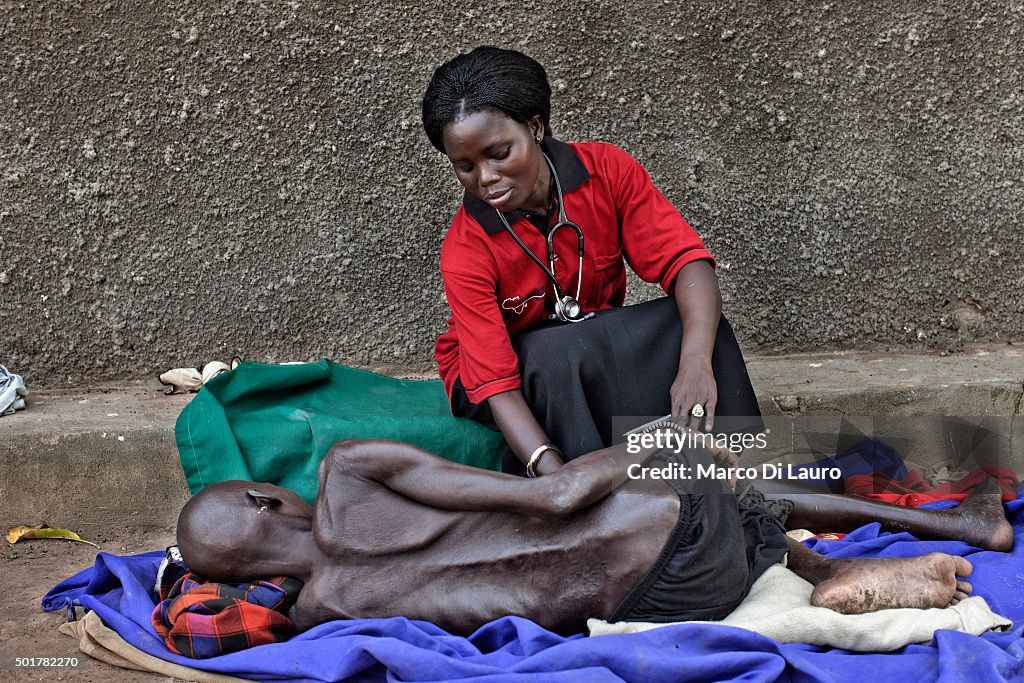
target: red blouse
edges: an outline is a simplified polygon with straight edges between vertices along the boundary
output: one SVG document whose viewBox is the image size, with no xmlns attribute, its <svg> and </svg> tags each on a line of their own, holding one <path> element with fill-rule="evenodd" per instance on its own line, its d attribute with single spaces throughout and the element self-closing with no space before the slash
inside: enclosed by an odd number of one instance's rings
<svg viewBox="0 0 1024 683">
<path fill-rule="evenodd" d="M 549 320 L 555 299 L 552 286 L 540 267 L 527 256 L 506 231 L 495 209 L 467 191 L 442 245 L 440 266 L 447 300 L 452 312 L 447 331 L 438 338 L 434 353 L 448 395 L 459 376 L 470 400 L 478 404 L 493 395 L 521 387 L 518 361 L 509 337 Z M 566 215 L 582 228 L 585 240 L 579 301 L 585 313 L 623 305 L 627 281 L 622 258 L 644 281 L 657 282 L 671 295 L 676 274 L 688 263 L 703 258 L 715 262 L 699 237 L 672 204 L 654 186 L 646 170 L 623 150 L 606 143 L 564 143 L 546 137 L 541 146 L 555 166 L 563 190 Z M 554 273 L 564 292 L 574 296 L 580 276 L 576 232 L 564 227 L 553 238 L 556 255 Z M 504 214 L 510 225 L 533 252 L 547 262 L 546 236 L 525 212 L 517 211 Z M 554 215 L 549 215 L 547 225 L 554 225 Z M 543 225 L 543 217 L 533 217 Z"/>
</svg>

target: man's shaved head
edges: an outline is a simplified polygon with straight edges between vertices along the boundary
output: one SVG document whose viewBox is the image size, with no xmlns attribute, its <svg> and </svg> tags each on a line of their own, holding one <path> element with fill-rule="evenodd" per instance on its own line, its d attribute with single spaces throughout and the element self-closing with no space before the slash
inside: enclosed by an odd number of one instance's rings
<svg viewBox="0 0 1024 683">
<path fill-rule="evenodd" d="M 177 544 L 185 562 L 192 571 L 209 580 L 234 581 L 269 577 L 280 573 L 273 561 L 283 548 L 286 535 L 309 527 L 313 509 L 292 492 L 277 486 L 246 481 L 224 481 L 205 487 L 189 500 L 180 513 L 177 526 Z"/>
</svg>

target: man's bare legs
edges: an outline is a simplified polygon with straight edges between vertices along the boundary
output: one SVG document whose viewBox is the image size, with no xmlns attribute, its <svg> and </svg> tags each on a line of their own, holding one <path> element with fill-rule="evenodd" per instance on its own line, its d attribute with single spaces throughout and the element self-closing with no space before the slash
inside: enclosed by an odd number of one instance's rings
<svg viewBox="0 0 1024 683">
<path fill-rule="evenodd" d="M 940 511 L 919 509 L 891 504 L 854 495 L 822 493 L 820 489 L 802 482 L 783 480 L 760 480 L 753 482 L 755 487 L 762 491 L 767 499 L 783 498 L 794 502 L 794 507 L 787 521 L 787 528 L 802 528 L 821 531 L 849 530 L 873 522 L 879 522 L 885 531 L 894 532 L 905 531 L 922 538 L 952 540 L 960 540 L 977 547 L 989 550 L 1006 551 L 1012 548 L 1014 540 L 1013 529 L 1006 520 L 995 480 L 990 479 L 957 508 Z"/>
<path fill-rule="evenodd" d="M 787 566 L 797 574 L 815 585 L 810 604 L 846 614 L 858 614 L 892 608 L 942 608 L 959 602 L 971 593 L 972 586 L 962 578 L 970 575 L 973 567 L 965 558 L 936 553 L 910 558 L 850 558 L 830 559 L 817 554 L 790 538 L 790 552 Z"/>
</svg>

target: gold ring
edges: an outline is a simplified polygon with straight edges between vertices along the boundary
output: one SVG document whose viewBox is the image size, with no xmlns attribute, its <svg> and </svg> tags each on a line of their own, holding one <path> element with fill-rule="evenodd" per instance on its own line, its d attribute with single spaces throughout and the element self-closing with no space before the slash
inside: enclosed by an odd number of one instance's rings
<svg viewBox="0 0 1024 683">
<path fill-rule="evenodd" d="M 697 402 L 692 408 L 690 412 L 691 416 L 696 418 L 700 418 L 704 417 L 705 413 L 703 405 Z"/>
</svg>

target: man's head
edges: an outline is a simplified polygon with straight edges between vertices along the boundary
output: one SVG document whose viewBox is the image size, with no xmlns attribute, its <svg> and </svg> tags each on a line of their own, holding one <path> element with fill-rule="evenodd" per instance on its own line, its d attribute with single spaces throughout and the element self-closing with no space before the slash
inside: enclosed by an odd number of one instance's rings
<svg viewBox="0 0 1024 683">
<path fill-rule="evenodd" d="M 245 481 L 227 481 L 211 485 L 203 489 L 187 502 L 179 516 L 177 528 L 177 542 L 184 561 L 192 571 L 209 580 L 234 581 L 282 575 L 299 576 L 303 571 L 306 558 L 302 551 L 308 541 L 312 524 L 313 509 L 293 492 L 275 485 Z"/>
</svg>

